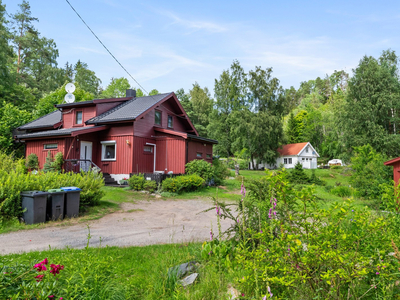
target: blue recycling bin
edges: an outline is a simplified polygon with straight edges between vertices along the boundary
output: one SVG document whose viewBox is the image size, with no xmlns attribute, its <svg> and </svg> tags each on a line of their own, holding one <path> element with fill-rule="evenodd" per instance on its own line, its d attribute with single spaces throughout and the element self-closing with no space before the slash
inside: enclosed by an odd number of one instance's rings
<svg viewBox="0 0 400 300">
<path fill-rule="evenodd" d="M 61 189 L 65 192 L 64 211 L 65 217 L 71 218 L 76 217 L 79 215 L 80 195 L 80 193 L 81 189 L 77 187 L 61 187 Z"/>
</svg>

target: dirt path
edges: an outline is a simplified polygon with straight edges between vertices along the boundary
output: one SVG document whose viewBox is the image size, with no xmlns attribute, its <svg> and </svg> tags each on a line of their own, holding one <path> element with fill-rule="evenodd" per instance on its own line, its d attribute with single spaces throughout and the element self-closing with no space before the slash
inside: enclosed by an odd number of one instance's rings
<svg viewBox="0 0 400 300">
<path fill-rule="evenodd" d="M 36 250 L 46 250 L 50 248 L 63 248 L 67 246 L 73 248 L 82 248 L 86 246 L 88 232 L 87 223 L 90 227 L 90 246 L 99 246 L 101 236 L 101 246 L 137 246 L 167 243 L 177 243 L 193 241 L 204 241 L 210 239 L 211 221 L 214 232 L 218 232 L 215 210 L 205 213 L 197 214 L 212 206 L 211 200 L 155 200 L 153 201 L 141 201 L 136 204 L 128 203 L 122 203 L 123 211 L 110 214 L 105 216 L 101 219 L 64 227 L 59 226 L 47 227 L 42 229 L 26 230 L 4 234 L 0 234 L 0 254 L 5 254 L 31 251 Z M 221 220 L 223 230 L 229 227 L 231 221 Z"/>
</svg>

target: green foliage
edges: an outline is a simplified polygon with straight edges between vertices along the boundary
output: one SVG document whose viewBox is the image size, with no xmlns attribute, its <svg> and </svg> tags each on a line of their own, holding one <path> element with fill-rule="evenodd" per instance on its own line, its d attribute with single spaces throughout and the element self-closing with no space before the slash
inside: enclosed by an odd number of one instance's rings
<svg viewBox="0 0 400 300">
<path fill-rule="evenodd" d="M 213 166 L 209 163 L 202 159 L 200 160 L 194 160 L 190 162 L 185 165 L 185 173 L 189 175 L 195 174 L 204 179 L 207 184 L 214 176 L 214 170 Z"/>
<path fill-rule="evenodd" d="M 54 161 L 53 157 L 50 150 L 49 152 L 48 150 L 45 162 L 43 168 L 43 172 L 54 172 L 55 170 L 54 165 Z"/>
<path fill-rule="evenodd" d="M 310 183 L 310 179 L 304 171 L 301 163 L 299 162 L 297 162 L 294 169 L 291 170 L 290 169 L 288 178 L 290 182 L 297 184 L 305 184 Z"/>
<path fill-rule="evenodd" d="M 128 89 L 130 89 L 130 84 L 127 78 L 122 77 L 120 78 L 111 78 L 111 82 L 110 83 L 101 93 L 101 97 L 104 98 L 112 98 L 125 97 L 127 88 Z"/>
<path fill-rule="evenodd" d="M 54 157 L 54 162 L 52 163 L 52 167 L 53 167 L 55 171 L 60 172 L 62 171 L 62 167 L 64 163 L 63 154 L 62 152 L 58 152 Z"/>
<path fill-rule="evenodd" d="M 213 166 L 214 174 L 213 178 L 214 180 L 214 184 L 218 186 L 223 184 L 224 180 L 231 174 L 225 164 L 221 162 L 218 158 L 217 158 L 213 160 L 212 168 Z"/>
<path fill-rule="evenodd" d="M 133 175 L 129 178 L 128 183 L 129 187 L 134 190 L 139 191 L 143 190 L 145 182 L 146 181 L 142 173 L 137 175 Z"/>
<path fill-rule="evenodd" d="M 37 170 L 39 167 L 39 163 L 38 156 L 34 153 L 30 153 L 32 154 L 29 154 L 26 160 L 26 166 L 31 170 Z M 4 169 L 5 168 L 0 168 L 0 169 Z"/>
<path fill-rule="evenodd" d="M 351 182 L 353 187 L 356 188 L 360 196 L 369 199 L 379 199 L 381 191 L 379 185 L 386 183 L 390 183 L 392 179 L 392 168 L 383 164 L 387 160 L 382 154 L 377 153 L 370 144 L 354 148 L 355 155 L 352 159 L 352 167 L 355 171 L 351 177 Z"/>
<path fill-rule="evenodd" d="M 326 210 L 317 209 L 313 188 L 308 187 L 303 189 L 295 189 L 288 183 L 285 171 L 277 171 L 247 186 L 247 195 L 237 202 L 237 213 L 232 213 L 230 206 L 219 203 L 223 208 L 221 217 L 226 217 L 235 220 L 230 229 L 235 235 L 232 241 L 239 241 L 231 256 L 229 264 L 225 265 L 226 272 L 236 274 L 235 286 L 248 299 L 259 299 L 263 297 L 270 297 L 271 292 L 277 299 L 359 299 L 365 296 L 376 299 L 379 295 L 391 300 L 400 292 L 400 288 L 395 284 L 398 279 L 398 269 L 400 265 L 400 256 L 396 245 L 400 243 L 398 232 L 399 217 L 395 214 L 380 215 L 365 209 L 355 209 L 349 200 L 336 203 Z"/>
<path fill-rule="evenodd" d="M 157 188 L 157 182 L 152 180 L 150 181 L 151 180 L 146 180 L 143 186 L 144 190 L 149 191 L 147 192 L 153 193 Z"/>
<path fill-rule="evenodd" d="M 352 194 L 351 187 L 345 186 L 340 185 L 335 187 L 330 190 L 331 193 L 340 197 L 350 197 Z"/>
<path fill-rule="evenodd" d="M 316 170 L 312 169 L 312 174 L 310 178 L 310 181 L 308 181 L 312 184 L 321 185 L 321 186 L 326 185 L 326 182 L 322 180 L 316 176 L 315 171 Z"/>
<path fill-rule="evenodd" d="M 178 176 L 173 178 L 169 178 L 165 179 L 162 183 L 162 190 L 166 192 L 177 193 L 194 191 L 204 186 L 205 182 L 205 180 L 199 176 L 195 174 L 191 174 L 193 175 L 186 175 Z"/>
<path fill-rule="evenodd" d="M 0 159 L 5 163 L 0 163 L 0 216 L 11 217 L 19 217 L 22 213 L 20 192 L 25 191 L 30 191 L 34 190 L 45 191 L 66 186 L 75 186 L 81 189 L 80 198 L 80 202 L 81 206 L 92 206 L 98 204 L 103 195 L 103 191 L 101 189 L 104 185 L 102 174 L 93 172 L 81 173 L 76 174 L 72 173 L 64 173 L 50 172 L 44 173 L 40 172 L 37 174 L 27 173 L 25 168 L 23 159 L 11 161 L 13 157 L 0 153 Z"/>
</svg>

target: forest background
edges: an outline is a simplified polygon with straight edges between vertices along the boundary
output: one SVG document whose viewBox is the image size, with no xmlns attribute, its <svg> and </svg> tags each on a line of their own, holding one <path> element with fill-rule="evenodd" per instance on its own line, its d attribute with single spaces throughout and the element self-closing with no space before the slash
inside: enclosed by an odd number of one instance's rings
<svg viewBox="0 0 400 300">
<path fill-rule="evenodd" d="M 399 137 L 400 103 L 399 59 L 394 50 L 383 50 L 380 57 L 363 56 L 352 74 L 336 70 L 317 78 L 301 82 L 298 89 L 282 87 L 278 78 L 274 78 L 272 68 L 258 66 L 246 73 L 237 59 L 215 81 L 213 97 L 208 89 L 195 82 L 189 92 L 182 89 L 175 92 L 201 136 L 219 140 L 218 144 L 213 153 L 223 157 L 233 156 L 247 159 L 255 165 L 259 162 L 273 162 L 278 154 L 275 150 L 281 145 L 287 143 L 310 142 L 322 157 L 329 158 L 341 158 L 349 162 L 356 147 L 368 144 L 385 159 L 400 156 Z M 64 101 L 66 83 L 74 82 L 77 87 L 75 93 L 76 101 L 125 96 L 125 89 L 132 88 L 126 78 L 113 78 L 104 89 L 101 81 L 85 62 L 78 60 L 60 67 L 57 63 L 58 51 L 53 39 L 42 36 L 34 26 L 38 19 L 31 15 L 30 4 L 23 0 L 16 13 L 8 13 L 0 1 L 0 150 L 19 156 L 23 155 L 23 145 L 14 142 L 13 131 L 19 126 L 49 113 L 55 109 L 54 105 Z M 145 94 L 141 89 L 136 89 L 138 97 Z M 158 94 L 159 90 L 153 89 L 148 94 Z"/>
</svg>

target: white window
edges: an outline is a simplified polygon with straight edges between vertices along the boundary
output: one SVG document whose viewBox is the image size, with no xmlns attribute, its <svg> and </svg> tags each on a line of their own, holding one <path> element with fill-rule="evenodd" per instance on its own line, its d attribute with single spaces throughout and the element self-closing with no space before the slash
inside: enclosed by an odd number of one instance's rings
<svg viewBox="0 0 400 300">
<path fill-rule="evenodd" d="M 102 146 L 102 161 L 115 161 L 116 159 L 116 141 L 103 141 L 101 142 Z"/>
<path fill-rule="evenodd" d="M 306 150 L 306 154 L 307 153 L 309 152 L 309 147 L 307 146 L 305 150 Z"/>
<path fill-rule="evenodd" d="M 52 149 L 56 149 L 58 148 L 58 144 L 56 143 L 52 144 L 44 144 L 44 149 L 47 150 Z"/>
<path fill-rule="evenodd" d="M 284 164 L 287 164 L 287 158 L 284 158 Z"/>
<path fill-rule="evenodd" d="M 289 158 L 288 160 L 289 164 L 292 164 L 292 158 Z"/>
<path fill-rule="evenodd" d="M 306 158 L 302 158 L 302 161 L 306 160 L 304 159 Z"/>
<path fill-rule="evenodd" d="M 83 115 L 82 111 L 77 111 L 76 114 L 75 124 L 80 125 L 78 124 L 82 124 L 82 115 Z"/>
<path fill-rule="evenodd" d="M 151 146 L 144 146 L 144 152 L 147 153 L 153 153 L 153 147 Z"/>
</svg>

